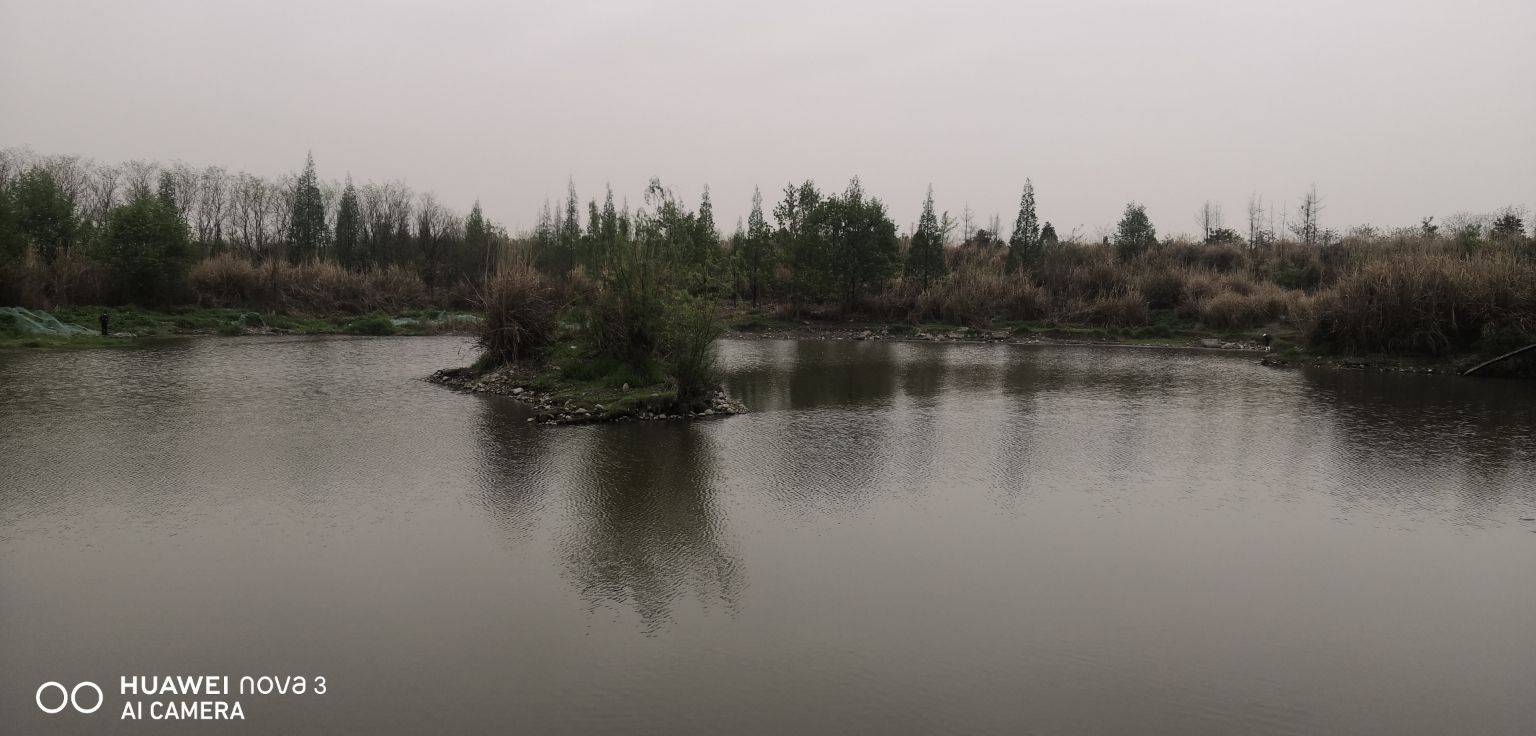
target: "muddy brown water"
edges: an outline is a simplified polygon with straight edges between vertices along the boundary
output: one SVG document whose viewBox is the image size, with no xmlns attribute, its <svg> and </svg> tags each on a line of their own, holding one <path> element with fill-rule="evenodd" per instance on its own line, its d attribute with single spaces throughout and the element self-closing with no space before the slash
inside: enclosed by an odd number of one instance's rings
<svg viewBox="0 0 1536 736">
<path fill-rule="evenodd" d="M 1191 351 L 1086 347 L 733 340 L 722 344 L 728 387 L 753 413 L 706 422 L 530 427 L 525 408 L 506 398 L 455 393 L 419 379 L 473 358 L 464 338 L 195 339 L 145 349 L 0 352 L 0 731 L 7 733 L 688 733 L 1525 734 L 1536 732 L 1536 521 L 1536 446 L 1536 383 L 1260 367 L 1250 357 Z M 122 722 L 121 674 L 324 675 L 325 695 L 240 697 L 244 722 Z M 88 680 L 107 686 L 100 712 L 45 715 L 33 702 L 39 684 Z"/>
</svg>

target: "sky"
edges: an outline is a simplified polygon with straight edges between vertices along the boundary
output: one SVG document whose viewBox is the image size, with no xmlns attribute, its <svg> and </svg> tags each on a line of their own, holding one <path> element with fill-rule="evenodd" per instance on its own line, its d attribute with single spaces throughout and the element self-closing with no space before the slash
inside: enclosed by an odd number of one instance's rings
<svg viewBox="0 0 1536 736">
<path fill-rule="evenodd" d="M 1110 229 L 1130 200 L 1144 203 L 1161 233 L 1196 232 L 1195 213 L 1207 199 L 1222 205 L 1228 225 L 1246 232 L 1246 205 L 1254 192 L 1276 207 L 1292 208 L 1310 185 L 1322 195 L 1324 227 L 1416 225 L 1423 216 L 1536 206 L 1536 3 L 1531 0 L 1249 0 L 910 2 L 902 0 L 734 2 L 260 1 L 0 0 L 0 144 L 105 160 L 159 159 L 274 175 L 298 169 L 312 150 L 322 178 L 406 182 L 466 212 L 473 201 L 511 228 L 529 227 L 545 199 L 562 197 L 571 178 L 585 200 L 608 185 L 634 205 L 652 175 L 691 202 L 708 183 L 723 230 L 745 214 L 755 184 L 771 204 L 787 182 L 813 179 L 825 190 L 840 190 L 854 174 L 885 203 L 903 231 L 916 220 L 926 187 L 953 217 L 969 206 L 981 226 L 996 212 L 1009 230 L 1026 176 L 1034 181 L 1041 215 L 1063 233 L 1095 238 Z"/>
</svg>

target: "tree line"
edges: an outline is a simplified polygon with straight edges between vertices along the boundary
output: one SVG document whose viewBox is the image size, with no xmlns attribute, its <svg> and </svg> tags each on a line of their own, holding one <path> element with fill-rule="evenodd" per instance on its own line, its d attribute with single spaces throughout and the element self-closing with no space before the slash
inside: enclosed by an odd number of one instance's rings
<svg viewBox="0 0 1536 736">
<path fill-rule="evenodd" d="M 868 193 L 856 177 L 839 191 L 824 192 L 811 180 L 786 185 L 771 205 L 756 188 L 747 215 L 728 237 L 720 231 L 707 185 L 694 208 L 653 178 L 638 209 L 616 205 L 612 188 L 582 204 L 573 181 L 563 202 L 544 205 L 531 231 L 516 238 L 484 216 L 478 203 L 462 216 L 429 192 L 416 192 L 401 182 L 354 184 L 320 179 L 312 155 L 298 173 L 274 178 L 178 163 L 166 166 L 137 160 L 111 166 L 75 156 L 38 157 L 18 148 L 0 151 L 0 267 L 33 258 L 48 267 L 61 260 L 84 259 L 105 266 L 120 299 L 152 302 L 174 301 L 180 277 L 194 260 L 227 253 L 267 263 L 330 261 L 354 271 L 402 265 L 417 272 L 427 288 L 483 283 L 513 252 L 524 254 L 542 273 L 564 279 L 575 273 L 594 280 L 639 258 L 666 272 L 668 285 L 696 295 L 802 305 L 836 303 L 849 307 L 897 279 L 923 290 L 945 278 L 957 252 L 998 257 L 1007 273 L 1032 269 L 1063 238 L 1039 215 L 1033 182 L 1024 180 L 1011 235 L 1004 241 L 995 215 L 988 228 L 974 228 L 968 206 L 959 221 L 936 209 L 931 186 L 915 225 L 902 234 L 881 199 Z M 1272 207 L 1266 227 L 1262 199 L 1250 201 L 1247 238 L 1223 224 L 1220 208 L 1209 202 L 1196 214 L 1202 242 L 1268 246 L 1277 241 Z M 1130 260 L 1161 242 L 1145 207 L 1132 201 L 1105 242 L 1120 260 Z M 1340 237 L 1318 223 L 1323 200 L 1310 189 L 1284 227 L 1303 245 L 1324 246 Z M 1510 209 L 1495 218 L 1462 218 L 1450 226 L 1456 234 L 1523 236 L 1525 224 L 1518 211 Z M 1419 228 L 1431 236 L 1440 228 L 1427 217 Z"/>
<path fill-rule="evenodd" d="M 123 300 L 174 301 L 176 283 L 191 261 L 228 253 L 256 261 L 300 263 L 324 260 L 357 270 L 401 264 L 417 271 L 429 288 L 484 278 L 511 241 L 505 229 L 485 218 L 477 202 L 466 216 L 454 211 L 430 192 L 417 192 L 400 182 L 354 184 L 349 177 L 343 182 L 321 180 L 311 156 L 299 173 L 270 178 L 220 168 L 138 161 L 107 165 L 77 156 L 37 156 L 20 149 L 0 150 L 0 267 L 35 258 L 49 268 L 64 258 L 105 265 L 114 288 Z"/>
</svg>

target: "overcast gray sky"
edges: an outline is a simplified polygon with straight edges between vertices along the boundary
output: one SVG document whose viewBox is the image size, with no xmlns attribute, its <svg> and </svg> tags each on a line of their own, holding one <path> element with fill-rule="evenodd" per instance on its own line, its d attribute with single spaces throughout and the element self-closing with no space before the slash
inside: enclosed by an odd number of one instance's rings
<svg viewBox="0 0 1536 736">
<path fill-rule="evenodd" d="M 1214 198 L 1239 230 L 1250 191 L 1289 205 L 1314 181 L 1325 199 L 1324 225 L 1409 225 L 1426 215 L 1536 204 L 1536 3 L 1531 0 L 1263 0 L 907 2 L 451 2 L 0 0 L 0 146 L 27 145 L 42 153 L 77 153 L 104 160 L 178 159 L 271 175 L 298 168 L 311 148 L 324 178 L 401 179 L 464 210 L 478 197 L 490 215 L 514 227 L 528 226 L 545 196 L 560 197 L 570 175 L 585 198 L 609 182 L 633 203 L 653 173 L 690 201 L 709 183 L 724 230 L 745 212 L 754 183 L 771 203 L 786 181 L 814 178 L 826 189 L 840 189 L 853 173 L 887 202 L 902 229 L 914 221 L 929 182 L 941 208 L 1012 220 L 1025 176 L 1035 180 L 1043 218 L 1091 236 L 1114 221 L 1128 200 L 1144 201 L 1161 232 L 1192 231 L 1199 203 Z"/>
</svg>

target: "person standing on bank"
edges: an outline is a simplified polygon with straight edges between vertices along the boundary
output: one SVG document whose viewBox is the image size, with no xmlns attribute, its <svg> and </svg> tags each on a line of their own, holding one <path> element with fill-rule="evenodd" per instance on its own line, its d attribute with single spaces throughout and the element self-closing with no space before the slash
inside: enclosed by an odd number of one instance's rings
<svg viewBox="0 0 1536 736">
<path fill-rule="evenodd" d="M 101 336 L 109 336 L 109 315 L 104 312 L 100 314 L 99 320 Z"/>
</svg>

